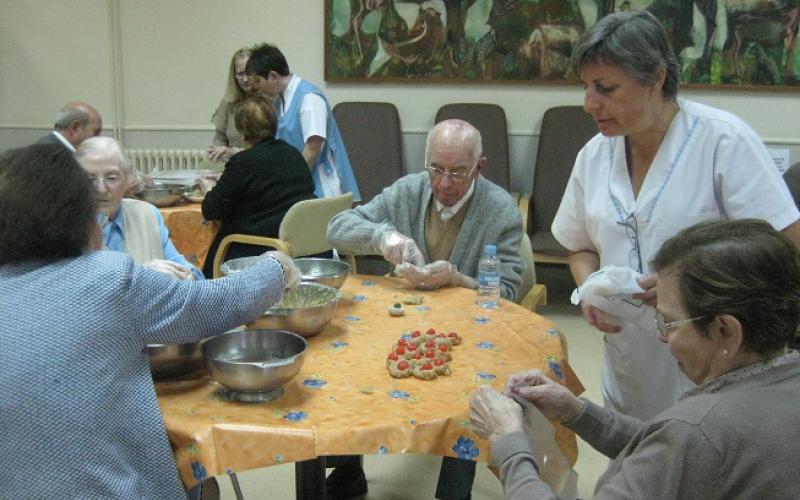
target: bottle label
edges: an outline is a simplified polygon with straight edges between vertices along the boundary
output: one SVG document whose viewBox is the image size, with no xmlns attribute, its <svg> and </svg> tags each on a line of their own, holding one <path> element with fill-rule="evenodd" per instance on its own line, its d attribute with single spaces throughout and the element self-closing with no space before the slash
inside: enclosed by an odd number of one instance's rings
<svg viewBox="0 0 800 500">
<path fill-rule="evenodd" d="M 499 273 L 481 273 L 479 276 L 479 287 L 487 287 L 500 288 L 500 277 Z"/>
</svg>

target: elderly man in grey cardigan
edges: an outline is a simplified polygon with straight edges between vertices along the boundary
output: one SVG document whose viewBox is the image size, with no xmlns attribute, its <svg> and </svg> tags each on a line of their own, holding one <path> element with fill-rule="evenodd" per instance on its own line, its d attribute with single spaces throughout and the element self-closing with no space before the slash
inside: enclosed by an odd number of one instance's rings
<svg viewBox="0 0 800 500">
<path fill-rule="evenodd" d="M 435 125 L 428 135 L 425 150 L 425 172 L 404 176 L 366 204 L 340 213 L 331 220 L 327 233 L 328 240 L 340 252 L 353 255 L 378 254 L 397 266 L 396 272 L 417 287 L 431 289 L 447 286 L 475 287 L 479 260 L 485 245 L 496 244 L 501 270 L 501 296 L 514 301 L 520 284 L 523 265 L 519 251 L 522 234 L 521 217 L 514 201 L 509 193 L 480 175 L 487 161 L 482 155 L 481 136 L 477 129 L 465 121 L 447 120 Z M 437 498 L 448 499 L 469 498 L 476 462 L 444 457 L 436 493 Z M 363 471 L 350 467 L 335 470 L 329 479 L 329 490 L 336 487 L 336 482 L 361 482 L 362 488 L 340 488 L 345 492 L 367 491 Z"/>
<path fill-rule="evenodd" d="M 480 175 L 488 160 L 482 156 L 481 135 L 473 126 L 461 120 L 449 120 L 438 123 L 428 134 L 425 151 L 425 172 L 404 176 L 368 203 L 335 215 L 328 227 L 327 239 L 338 251 L 351 255 L 379 254 L 392 264 L 399 265 L 398 273 L 420 288 L 438 288 L 444 286 L 460 286 L 474 289 L 479 259 L 486 244 L 496 244 L 498 260 L 501 264 L 501 296 L 514 301 L 520 282 L 523 263 L 518 252 L 522 234 L 521 216 L 510 194 Z"/>
</svg>

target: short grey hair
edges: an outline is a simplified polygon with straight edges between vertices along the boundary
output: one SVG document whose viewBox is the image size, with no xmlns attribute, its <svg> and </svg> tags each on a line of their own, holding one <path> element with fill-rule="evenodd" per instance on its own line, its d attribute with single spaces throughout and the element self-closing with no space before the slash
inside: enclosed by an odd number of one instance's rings
<svg viewBox="0 0 800 500">
<path fill-rule="evenodd" d="M 573 52 L 571 61 L 573 72 L 578 76 L 582 67 L 587 64 L 600 63 L 609 64 L 618 66 L 629 75 L 644 85 L 653 85 L 658 79 L 658 70 L 662 68 L 666 69 L 666 77 L 662 89 L 664 98 L 675 101 L 680 80 L 681 67 L 668 40 L 666 32 L 657 18 L 647 11 L 622 11 L 607 15 L 582 34 L 579 39 Z"/>
<path fill-rule="evenodd" d="M 89 122 L 90 114 L 87 110 L 79 107 L 70 107 L 68 108 L 64 107 L 57 115 L 54 125 L 54 130 L 63 130 L 68 128 L 73 121 L 77 121 L 82 128 L 84 126 Z"/>
<path fill-rule="evenodd" d="M 85 139 L 78 147 L 75 153 L 75 157 L 82 166 L 89 161 L 104 161 L 118 166 L 125 176 L 130 176 L 132 172 L 130 164 L 125 157 L 117 141 L 110 137 L 100 136 Z"/>
<path fill-rule="evenodd" d="M 429 165 L 431 145 L 434 139 L 440 138 L 447 140 L 459 139 L 466 147 L 472 148 L 473 163 L 477 163 L 482 156 L 482 138 L 480 133 L 474 126 L 467 122 L 459 119 L 449 119 L 436 124 L 429 132 L 426 139 L 424 160 L 425 166 Z"/>
</svg>

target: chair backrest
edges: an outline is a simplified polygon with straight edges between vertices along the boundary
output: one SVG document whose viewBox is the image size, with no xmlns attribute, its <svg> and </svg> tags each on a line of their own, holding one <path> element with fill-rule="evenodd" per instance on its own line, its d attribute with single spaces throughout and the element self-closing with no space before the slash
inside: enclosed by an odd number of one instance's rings
<svg viewBox="0 0 800 500">
<path fill-rule="evenodd" d="M 326 238 L 327 225 L 336 214 L 352 207 L 353 199 L 352 193 L 347 193 L 336 197 L 305 200 L 294 204 L 286 213 L 279 228 L 279 239 L 290 244 L 292 256 L 301 256 L 317 254 L 332 249 Z"/>
<path fill-rule="evenodd" d="M 442 106 L 438 111 L 435 118 L 436 123 L 449 119 L 459 119 L 469 122 L 481 133 L 483 150 L 483 155 L 487 157 L 487 166 L 481 175 L 510 192 L 510 165 L 506 114 L 500 106 L 493 104 L 469 103 L 457 103 Z"/>
<path fill-rule="evenodd" d="M 579 106 L 550 107 L 544 114 L 539 137 L 528 222 L 530 234 L 541 231 L 549 232 L 574 165 L 578 152 L 598 131 L 595 121 Z"/>
<path fill-rule="evenodd" d="M 787 169 L 783 174 L 783 178 L 787 186 L 795 201 L 796 205 L 800 208 L 800 162 L 797 162 Z"/>
<path fill-rule="evenodd" d="M 332 112 L 339 128 L 351 162 L 362 199 L 361 203 L 366 203 L 403 175 L 402 140 L 399 116 L 396 108 L 393 104 L 384 102 L 341 102 L 334 107 Z"/>
</svg>

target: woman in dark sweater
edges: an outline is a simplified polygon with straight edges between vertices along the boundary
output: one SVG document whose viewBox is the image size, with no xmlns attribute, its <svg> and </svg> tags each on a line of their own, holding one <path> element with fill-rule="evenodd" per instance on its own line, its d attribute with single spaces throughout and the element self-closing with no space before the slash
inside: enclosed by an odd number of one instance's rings
<svg viewBox="0 0 800 500">
<path fill-rule="evenodd" d="M 221 221 L 221 227 L 209 251 L 203 270 L 206 277 L 212 278 L 212 266 L 220 242 L 225 236 L 235 233 L 272 237 L 277 237 L 280 224 L 288 209 L 298 201 L 314 198 L 314 183 L 304 158 L 298 150 L 281 140 L 275 140 L 277 120 L 273 104 L 261 94 L 246 97 L 235 107 L 235 124 L 247 149 L 234 155 L 227 164 L 216 186 L 206 193 L 202 206 L 204 219 Z M 264 253 L 263 247 L 239 244 L 233 244 L 229 250 L 225 260 Z"/>
</svg>

